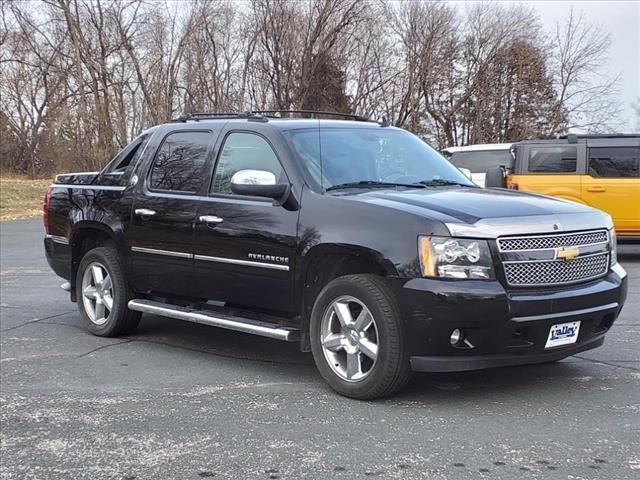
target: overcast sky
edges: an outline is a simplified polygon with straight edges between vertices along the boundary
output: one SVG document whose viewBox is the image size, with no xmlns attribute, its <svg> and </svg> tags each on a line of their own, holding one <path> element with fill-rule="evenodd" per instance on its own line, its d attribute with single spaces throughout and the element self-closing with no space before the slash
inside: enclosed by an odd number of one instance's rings
<svg viewBox="0 0 640 480">
<path fill-rule="evenodd" d="M 582 12 L 588 21 L 600 24 L 604 31 L 610 33 L 612 42 L 609 54 L 609 63 L 608 68 L 614 77 L 618 72 L 621 76 L 618 100 L 624 104 L 623 117 L 624 130 L 628 132 L 640 132 L 640 120 L 631 105 L 635 103 L 640 107 L 640 1 L 636 0 L 624 1 L 550 1 L 539 0 L 526 2 L 536 8 L 546 29 L 555 29 L 556 21 L 564 22 L 568 15 L 572 6 L 576 13 Z"/>
</svg>

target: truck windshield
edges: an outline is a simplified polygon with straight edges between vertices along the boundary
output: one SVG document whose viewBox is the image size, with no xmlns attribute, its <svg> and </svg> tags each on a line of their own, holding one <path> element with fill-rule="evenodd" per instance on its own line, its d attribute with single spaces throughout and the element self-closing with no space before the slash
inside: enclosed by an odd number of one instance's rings
<svg viewBox="0 0 640 480">
<path fill-rule="evenodd" d="M 466 176 L 434 150 L 416 136 L 403 130 L 388 128 L 331 128 L 296 129 L 283 132 L 291 145 L 300 158 L 307 174 L 325 190 L 342 185 L 351 186 L 358 184 L 362 188 L 383 184 L 409 186 L 441 186 L 454 185 L 475 186 Z"/>
</svg>

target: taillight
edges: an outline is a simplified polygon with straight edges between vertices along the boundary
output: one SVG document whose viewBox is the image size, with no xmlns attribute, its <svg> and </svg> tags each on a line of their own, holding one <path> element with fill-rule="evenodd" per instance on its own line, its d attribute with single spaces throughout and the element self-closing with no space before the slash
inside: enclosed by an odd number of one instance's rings
<svg viewBox="0 0 640 480">
<path fill-rule="evenodd" d="M 45 232 L 47 234 L 49 234 L 49 206 L 51 194 L 54 185 L 50 185 L 47 190 L 44 197 L 43 208 L 43 220 Z"/>
<path fill-rule="evenodd" d="M 516 183 L 513 183 L 509 184 L 508 188 L 511 189 L 515 190 L 519 190 L 519 185 Z"/>
</svg>

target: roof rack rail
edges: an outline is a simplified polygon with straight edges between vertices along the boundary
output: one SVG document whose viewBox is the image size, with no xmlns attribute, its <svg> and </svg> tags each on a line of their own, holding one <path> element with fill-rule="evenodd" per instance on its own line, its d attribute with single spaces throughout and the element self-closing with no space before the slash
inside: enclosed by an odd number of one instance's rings
<svg viewBox="0 0 640 480">
<path fill-rule="evenodd" d="M 589 134 L 580 134 L 568 133 L 570 134 L 561 135 L 554 138 L 560 139 L 564 139 L 571 140 L 572 138 L 579 139 L 596 139 L 600 138 L 602 139 L 625 138 L 635 138 L 640 137 L 640 135 L 636 133 L 623 133 Z"/>
<path fill-rule="evenodd" d="M 276 114 L 298 114 L 316 116 L 321 115 L 326 116 L 341 117 L 358 121 L 372 121 L 367 117 L 355 114 L 327 111 L 308 110 L 302 109 L 298 110 L 280 109 L 271 109 L 269 110 L 252 110 L 252 113 L 254 113 L 276 118 L 287 118 L 285 117 L 275 117 Z"/>
<path fill-rule="evenodd" d="M 357 121 L 370 122 L 374 121 L 367 117 L 354 114 L 328 111 L 304 110 L 271 109 L 269 110 L 252 110 L 241 112 L 186 112 L 176 118 L 171 120 L 171 122 L 185 122 L 191 120 L 195 121 L 209 119 L 229 119 L 244 118 L 257 121 L 268 121 L 268 118 L 290 118 L 282 114 L 308 115 L 312 118 L 322 116 L 340 117 Z"/>
<path fill-rule="evenodd" d="M 189 120 L 221 119 L 225 119 L 246 118 L 250 120 L 259 120 L 266 121 L 268 120 L 264 117 L 251 111 L 246 111 L 244 112 L 188 112 L 183 114 L 176 118 L 171 120 L 171 122 L 185 122 Z"/>
</svg>

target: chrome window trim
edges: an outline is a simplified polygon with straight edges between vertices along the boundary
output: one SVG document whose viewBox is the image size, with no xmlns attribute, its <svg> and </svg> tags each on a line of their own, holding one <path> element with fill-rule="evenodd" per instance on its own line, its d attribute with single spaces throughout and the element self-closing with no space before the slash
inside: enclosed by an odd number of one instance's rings
<svg viewBox="0 0 640 480">
<path fill-rule="evenodd" d="M 234 264 L 239 265 L 256 267 L 265 268 L 284 271 L 289 271 L 290 267 L 287 265 L 283 265 L 260 262 L 245 260 L 211 256 L 202 255 L 196 254 L 194 256 L 195 260 L 207 261 L 221 263 Z"/>
<path fill-rule="evenodd" d="M 132 252 L 144 253 L 151 254 L 167 256 L 181 258 L 186 258 L 190 259 L 194 257 L 191 253 L 174 251 L 165 250 L 159 249 L 155 249 L 143 247 L 132 246 L 131 249 Z"/>
<path fill-rule="evenodd" d="M 69 238 L 68 240 L 65 236 L 47 234 L 45 238 L 51 239 L 53 242 L 65 245 L 69 245 Z"/>
</svg>

